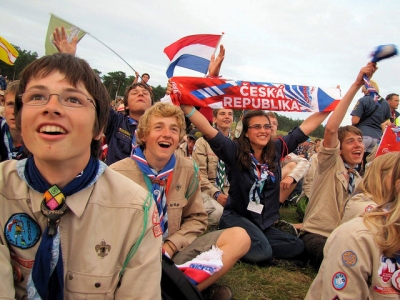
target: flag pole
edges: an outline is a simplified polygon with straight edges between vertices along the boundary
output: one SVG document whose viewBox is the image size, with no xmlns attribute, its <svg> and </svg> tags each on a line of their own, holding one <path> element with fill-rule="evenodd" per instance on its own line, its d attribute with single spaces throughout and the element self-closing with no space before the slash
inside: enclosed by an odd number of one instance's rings
<svg viewBox="0 0 400 300">
<path fill-rule="evenodd" d="M 221 41 L 224 34 L 224 32 L 222 32 L 221 36 L 218 42 L 216 47 L 215 47 L 213 55 L 215 55 L 217 49 Z"/>
</svg>

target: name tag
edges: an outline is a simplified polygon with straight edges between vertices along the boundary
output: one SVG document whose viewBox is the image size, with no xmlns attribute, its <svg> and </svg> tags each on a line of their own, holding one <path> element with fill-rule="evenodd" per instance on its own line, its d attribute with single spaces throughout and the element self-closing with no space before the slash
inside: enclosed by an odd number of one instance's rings
<svg viewBox="0 0 400 300">
<path fill-rule="evenodd" d="M 262 204 L 258 204 L 254 201 L 250 201 L 247 208 L 248 210 L 256 213 L 261 214 L 263 209 L 263 205 Z"/>
</svg>

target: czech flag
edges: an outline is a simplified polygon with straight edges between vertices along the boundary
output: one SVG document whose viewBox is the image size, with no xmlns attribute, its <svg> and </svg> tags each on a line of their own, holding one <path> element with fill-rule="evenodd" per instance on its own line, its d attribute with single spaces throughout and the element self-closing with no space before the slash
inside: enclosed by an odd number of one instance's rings
<svg viewBox="0 0 400 300">
<path fill-rule="evenodd" d="M 169 65 L 166 73 L 168 78 L 172 77 L 176 66 L 178 66 L 200 72 L 206 74 L 209 66 L 211 56 L 214 54 L 215 50 L 218 45 L 222 35 L 199 34 L 200 35 L 193 35 L 182 38 L 165 48 L 164 52 L 170 60 L 170 65 Z"/>
<path fill-rule="evenodd" d="M 19 54 L 15 48 L 6 40 L 4 38 L 0 37 L 0 60 L 4 61 L 6 64 L 10 65 L 14 65 L 15 61 L 19 55 Z"/>
</svg>

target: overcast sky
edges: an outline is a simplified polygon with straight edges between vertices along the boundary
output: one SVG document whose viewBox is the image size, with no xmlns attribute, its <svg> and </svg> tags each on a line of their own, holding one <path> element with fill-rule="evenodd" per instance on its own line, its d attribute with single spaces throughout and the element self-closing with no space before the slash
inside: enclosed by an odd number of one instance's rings
<svg viewBox="0 0 400 300">
<path fill-rule="evenodd" d="M 221 73 L 224 78 L 243 80 L 330 87 L 341 86 L 342 94 L 346 91 L 354 80 L 360 68 L 370 60 L 369 54 L 380 44 L 400 44 L 400 0 L 360 1 L 349 0 L 331 1 L 324 0 L 314 1 L 251 0 L 244 1 L 230 0 L 185 0 L 149 0 L 145 1 L 123 0 L 104 1 L 100 0 L 76 0 L 54 1 L 16 0 L 8 1 L 2 0 L 2 13 L 0 19 L 0 36 L 23 49 L 37 52 L 40 56 L 44 55 L 44 43 L 51 12 L 86 31 L 113 49 L 141 74 L 146 72 L 151 74 L 150 84 L 154 86 L 166 86 L 166 71 L 169 61 L 162 49 L 184 36 L 195 34 L 218 34 L 225 31 L 222 43 L 227 50 Z M 91 66 L 105 73 L 122 70 L 127 76 L 135 74 L 126 64 L 108 49 L 87 34 L 79 43 L 77 55 L 87 60 Z M 381 62 L 374 78 L 379 84 L 382 97 L 392 92 L 400 93 L 400 57 L 395 57 Z M 198 76 L 193 72 L 181 68 L 174 75 Z M 292 118 L 304 118 L 306 114 L 288 114 Z M 351 108 L 362 95 L 360 91 L 353 101 Z M 347 116 L 342 125 L 349 125 L 351 119 Z"/>
</svg>

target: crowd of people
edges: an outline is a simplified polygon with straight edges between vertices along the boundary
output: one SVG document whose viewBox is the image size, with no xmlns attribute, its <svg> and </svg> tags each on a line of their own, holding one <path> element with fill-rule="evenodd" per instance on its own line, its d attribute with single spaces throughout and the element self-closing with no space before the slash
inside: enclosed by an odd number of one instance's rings
<svg viewBox="0 0 400 300">
<path fill-rule="evenodd" d="M 275 259 L 309 263 L 319 271 L 305 299 L 397 299 L 400 295 L 399 235 L 400 203 L 400 151 L 373 157 L 384 129 L 398 125 L 399 95 L 392 93 L 376 102 L 366 89 L 351 114 L 353 126 L 341 126 L 350 103 L 364 84 L 363 76 L 371 78 L 377 68 L 375 63 L 369 63 L 359 71 L 354 82 L 333 112 L 315 112 L 285 136 L 277 135 L 278 121 L 274 112 L 248 111 L 242 118 L 243 129 L 237 138 L 232 135 L 233 109 L 215 109 L 208 115 L 189 105 L 176 106 L 166 102 L 154 102 L 147 72 L 136 78 L 119 101 L 112 102 L 105 87 L 86 61 L 75 56 L 76 44 L 72 48 L 63 29 L 55 32 L 55 43 L 61 53 L 40 58 L 26 67 L 15 82 L 10 83 L 0 94 L 5 117 L 1 120 L 0 163 L 0 224 L 3 230 L 0 235 L 0 295 L 6 299 L 73 299 L 100 296 L 105 299 L 160 299 L 165 296 L 162 289 L 162 255 L 169 258 L 179 267 L 210 251 L 220 253 L 221 267 L 211 272 L 209 265 L 189 264 L 195 271 L 206 269 L 208 276 L 194 279 L 192 273 L 181 269 L 206 299 L 233 299 L 230 287 L 216 284 L 238 261 L 263 266 Z M 304 218 L 301 224 L 291 224 L 280 219 L 280 208 L 290 200 L 296 189 L 301 188 L 297 200 L 304 201 Z M 218 76 L 226 51 L 221 45 L 219 55 L 210 59 L 209 75 Z M 312 140 L 308 137 L 327 117 L 324 138 Z M 169 82 L 166 94 L 174 93 Z"/>
</svg>

